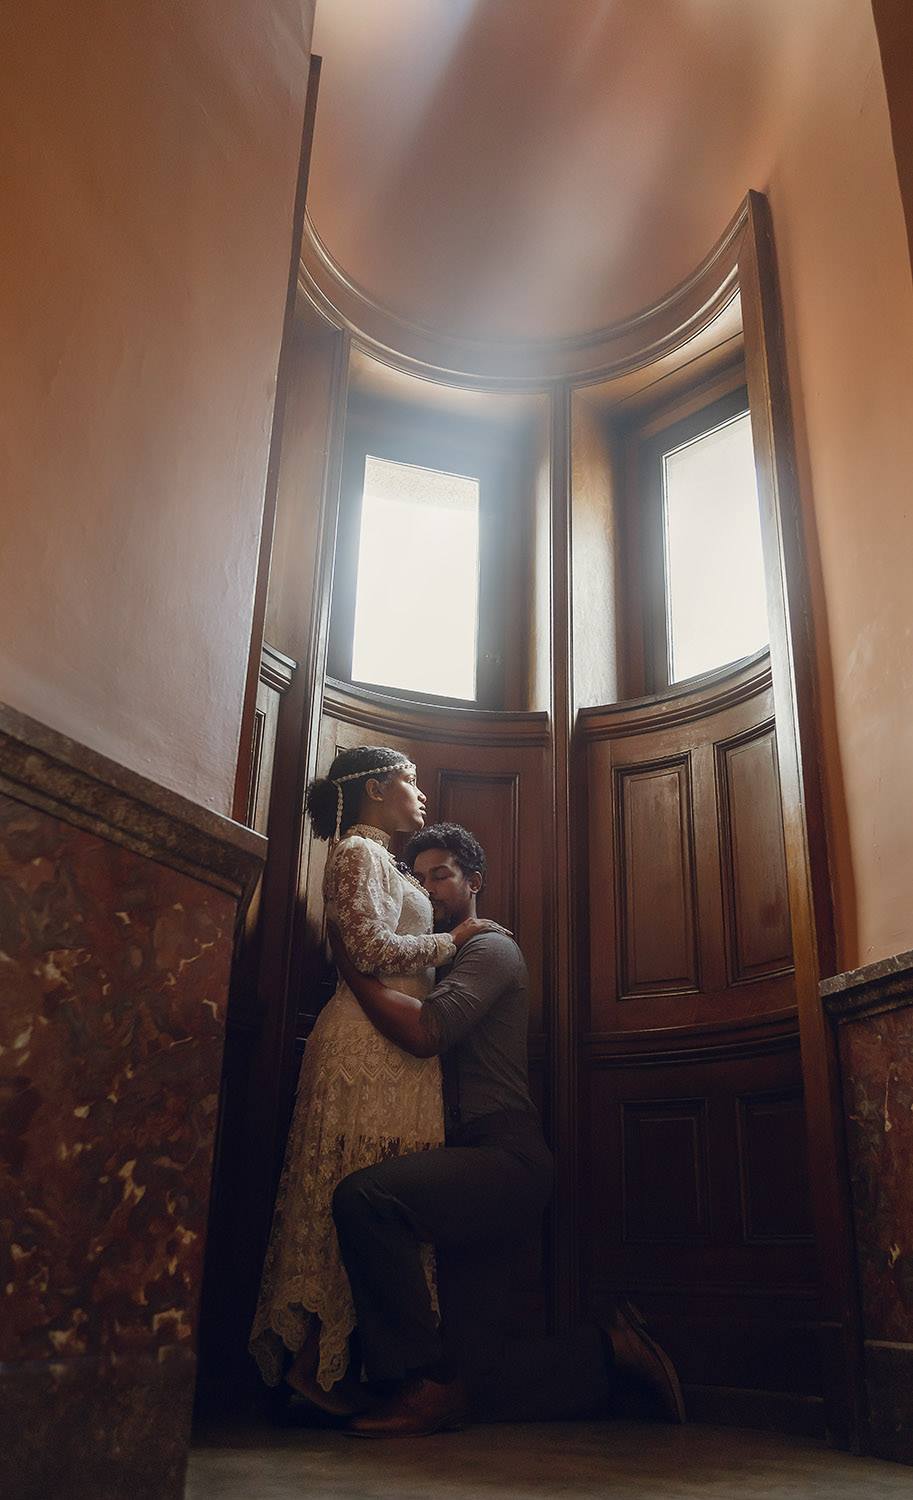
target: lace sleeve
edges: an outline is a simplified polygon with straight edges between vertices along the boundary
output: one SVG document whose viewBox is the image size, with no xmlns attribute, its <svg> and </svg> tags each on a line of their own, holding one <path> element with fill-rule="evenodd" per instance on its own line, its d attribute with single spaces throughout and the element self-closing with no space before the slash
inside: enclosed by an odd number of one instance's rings
<svg viewBox="0 0 913 1500">
<path fill-rule="evenodd" d="M 455 950 L 450 934 L 402 935 L 396 932 L 401 904 L 391 888 L 392 869 L 386 857 L 369 842 L 356 836 L 339 844 L 333 855 L 326 894 L 334 903 L 336 920 L 353 964 L 364 973 L 407 973 L 442 964 L 452 958 Z"/>
</svg>

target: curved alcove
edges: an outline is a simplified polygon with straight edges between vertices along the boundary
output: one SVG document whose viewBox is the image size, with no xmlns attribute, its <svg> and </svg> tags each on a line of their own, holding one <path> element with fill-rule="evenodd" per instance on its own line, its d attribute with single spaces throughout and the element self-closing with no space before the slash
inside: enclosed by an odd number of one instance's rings
<svg viewBox="0 0 913 1500">
<path fill-rule="evenodd" d="M 593 1295 L 625 1289 L 645 1304 L 681 1365 L 695 1415 L 822 1428 L 824 1408 L 818 1362 L 820 1303 L 802 1092 L 822 1111 L 826 1076 L 802 1064 L 819 1044 L 810 1006 L 811 945 L 827 939 L 821 895 L 815 769 L 808 750 L 810 658 L 791 592 L 801 587 L 786 403 L 766 205 L 752 193 L 693 275 L 641 315 L 585 336 L 555 341 L 466 341 L 402 321 L 345 278 L 310 230 L 306 235 L 285 411 L 269 587 L 261 602 L 269 653 L 261 662 L 259 728 L 239 774 L 240 806 L 269 830 L 271 850 L 247 990 L 235 1000 L 235 1026 L 253 1052 L 256 1105 L 247 1117 L 261 1165 L 277 1159 L 299 1054 L 323 993 L 321 883 L 325 854 L 301 824 L 303 784 L 347 744 L 389 742 L 415 759 L 431 817 L 471 826 L 488 851 L 490 874 L 483 910 L 508 922 L 526 954 L 531 980 L 530 1069 L 559 1166 L 547 1257 L 551 1314 L 560 1324 Z M 360 496 L 366 453 L 449 469 L 461 443 L 478 458 L 481 526 L 495 561 L 483 562 L 476 700 L 460 705 L 352 680 L 352 621 Z M 680 434 L 696 415 L 750 409 L 766 570 L 771 647 L 688 681 L 675 682 L 657 622 L 655 537 L 645 522 L 644 464 L 662 433 Z M 423 608 L 446 592 L 445 558 L 410 582 L 419 629 L 435 629 Z M 261 1169 L 248 1198 L 254 1218 L 267 1216 L 269 1172 Z"/>
<path fill-rule="evenodd" d="M 494 387 L 519 388 L 554 380 L 580 381 L 603 378 L 657 359 L 695 338 L 737 291 L 736 265 L 738 240 L 745 227 L 747 207 L 744 203 L 704 261 L 669 293 L 622 320 L 575 335 L 558 339 L 516 338 L 486 339 L 442 331 L 414 322 L 378 300 L 349 277 L 324 244 L 310 216 L 306 218 L 300 272 L 301 288 L 315 307 L 346 327 L 360 346 L 383 362 L 444 382 Z"/>
</svg>

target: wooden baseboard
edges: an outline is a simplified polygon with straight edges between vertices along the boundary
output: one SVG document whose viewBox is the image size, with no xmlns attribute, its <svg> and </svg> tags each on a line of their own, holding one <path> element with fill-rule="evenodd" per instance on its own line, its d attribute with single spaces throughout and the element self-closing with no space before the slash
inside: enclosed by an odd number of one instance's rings
<svg viewBox="0 0 913 1500">
<path fill-rule="evenodd" d="M 825 1405 L 821 1397 L 781 1392 L 695 1385 L 685 1385 L 683 1389 L 688 1420 L 705 1424 L 766 1429 L 785 1433 L 826 1438 Z"/>
</svg>

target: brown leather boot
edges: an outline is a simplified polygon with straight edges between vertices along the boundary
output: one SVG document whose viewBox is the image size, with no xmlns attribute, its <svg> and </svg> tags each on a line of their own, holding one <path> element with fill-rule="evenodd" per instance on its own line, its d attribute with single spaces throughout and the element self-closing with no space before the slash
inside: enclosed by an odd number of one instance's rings
<svg viewBox="0 0 913 1500">
<path fill-rule="evenodd" d="M 657 1416 L 672 1423 L 683 1424 L 686 1419 L 682 1390 L 673 1364 L 668 1355 L 649 1335 L 645 1321 L 636 1307 L 626 1299 L 619 1303 L 605 1329 L 611 1338 L 618 1374 L 649 1391 Z"/>
<path fill-rule="evenodd" d="M 409 1437 L 429 1435 L 437 1432 L 458 1430 L 465 1426 L 468 1414 L 468 1403 L 464 1383 L 459 1379 L 444 1383 L 425 1378 L 408 1380 L 397 1393 L 381 1400 L 366 1415 L 354 1417 L 345 1428 L 348 1433 L 362 1437 Z"/>
</svg>

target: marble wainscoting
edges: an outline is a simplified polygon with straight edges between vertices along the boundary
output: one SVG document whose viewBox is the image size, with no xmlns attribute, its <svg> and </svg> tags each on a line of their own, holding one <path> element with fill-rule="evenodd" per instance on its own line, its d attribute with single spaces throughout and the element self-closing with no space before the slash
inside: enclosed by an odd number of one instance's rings
<svg viewBox="0 0 913 1500">
<path fill-rule="evenodd" d="M 236 926 L 263 864 L 265 841 L 7 709 L 0 708 L 0 1491 L 10 1500 L 52 1495 L 60 1500 L 176 1500 L 183 1492 L 195 1372 L 195 1345 L 227 998 Z"/>
<path fill-rule="evenodd" d="M 908 953 L 823 981 L 821 995 L 837 1035 L 864 1333 L 864 1356 L 872 1451 L 879 1456 L 913 1464 L 913 953 Z"/>
</svg>

